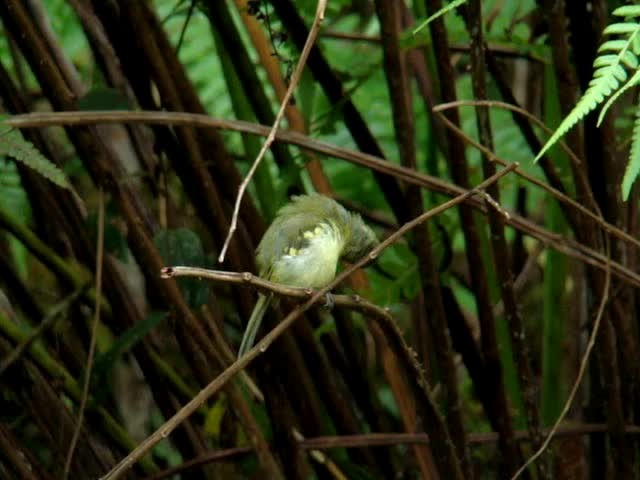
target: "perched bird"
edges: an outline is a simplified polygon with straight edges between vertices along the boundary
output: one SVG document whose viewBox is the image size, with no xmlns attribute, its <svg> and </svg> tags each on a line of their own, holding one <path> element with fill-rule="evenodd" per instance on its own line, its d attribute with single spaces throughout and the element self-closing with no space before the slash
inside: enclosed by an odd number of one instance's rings
<svg viewBox="0 0 640 480">
<path fill-rule="evenodd" d="M 378 242 L 374 232 L 363 221 L 359 214 L 349 212 L 334 200 L 319 194 L 310 194 L 292 197 L 292 201 L 277 212 L 276 217 L 265 233 L 256 251 L 256 259 L 260 276 L 274 282 L 298 287 L 319 288 L 326 286 L 335 278 L 338 261 L 342 259 L 348 262 L 355 262 L 371 250 Z M 237 356 L 241 356 L 252 347 L 263 317 L 273 298 L 273 294 L 260 294 L 247 325 Z"/>
</svg>

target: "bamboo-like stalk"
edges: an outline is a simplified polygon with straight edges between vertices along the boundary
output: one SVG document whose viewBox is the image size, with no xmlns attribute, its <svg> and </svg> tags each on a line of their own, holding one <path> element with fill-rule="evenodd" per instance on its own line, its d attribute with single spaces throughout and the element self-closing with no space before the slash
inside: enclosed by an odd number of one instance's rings
<svg viewBox="0 0 640 480">
<path fill-rule="evenodd" d="M 488 214 L 492 255 L 504 309 L 523 399 L 525 414 L 535 449 L 541 442 L 540 421 L 535 390 L 527 337 L 516 299 L 513 282 L 514 275 L 510 268 L 511 264 L 510 250 L 505 237 L 504 219 L 494 210 L 490 210 Z M 487 85 L 485 65 L 484 38 L 484 25 L 480 0 L 471 0 L 466 7 L 465 21 L 471 38 L 470 58 L 471 63 L 472 89 L 475 97 L 481 101 L 487 99 Z M 494 150 L 493 133 L 488 109 L 479 106 L 476 110 L 476 120 L 480 143 L 492 151 Z M 489 157 L 483 155 L 482 168 L 485 178 L 495 174 L 496 167 Z M 538 476 L 542 478 L 550 478 L 549 468 L 543 462 L 536 463 Z M 494 200 L 500 201 L 500 193 L 497 185 L 492 185 L 489 193 Z"/>
<path fill-rule="evenodd" d="M 68 395 L 79 403 L 82 396 L 82 388 L 69 372 L 53 358 L 40 343 L 33 343 L 28 349 L 30 357 L 52 378 L 58 380 Z M 118 422 L 103 407 L 90 408 L 100 420 L 104 429 L 121 448 L 128 450 L 134 448 L 135 442 Z M 18 344 L 28 339 L 28 333 L 0 312 L 0 328 L 3 334 Z M 151 459 L 143 458 L 141 464 L 147 473 L 157 471 L 157 466 Z"/>
<path fill-rule="evenodd" d="M 435 347 L 441 381 L 446 387 L 447 420 L 465 478 L 471 479 L 474 477 L 468 452 L 460 407 L 460 399 L 458 389 L 458 376 L 456 372 L 443 302 L 440 290 L 440 280 L 433 252 L 432 243 L 427 225 L 422 225 L 415 229 L 412 245 L 418 257 L 419 267 L 423 288 L 416 301 L 425 305 L 426 316 L 414 314 L 414 341 L 423 358 L 428 358 L 430 354 L 427 347 L 431 342 Z M 392 103 L 393 121 L 402 165 L 417 170 L 415 128 L 415 123 L 412 105 L 411 85 L 409 79 L 406 55 L 400 51 L 399 43 L 402 25 L 400 4 L 394 1 L 378 0 L 376 6 L 381 27 L 381 33 L 384 56 L 385 73 Z M 418 217 L 423 207 L 422 192 L 418 186 L 410 186 L 404 191 L 409 215 Z M 430 343 L 427 338 L 429 329 L 427 321 L 431 323 L 431 331 L 434 337 Z M 428 470 L 423 466 L 423 475 L 427 476 Z"/>
<path fill-rule="evenodd" d="M 514 441 L 511 417 L 499 414 L 508 408 L 508 403 L 499 351 L 498 350 L 496 325 L 492 310 L 488 279 L 485 262 L 481 257 L 481 237 L 476 226 L 476 221 L 470 209 L 462 208 L 459 211 L 461 226 L 465 236 L 467 262 L 470 270 L 472 286 L 475 295 L 481 329 L 481 343 L 485 364 L 485 376 L 488 383 L 487 390 L 491 395 L 490 407 L 495 411 L 488 416 L 498 422 L 492 427 L 502 435 L 499 444 L 503 461 L 508 471 L 514 472 L 521 458 L 518 445 Z M 456 101 L 455 83 L 448 45 L 447 35 L 442 19 L 438 17 L 430 25 L 438 71 L 440 94 L 444 102 Z M 465 187 L 470 184 L 463 145 L 452 133 L 447 132 L 449 167 L 452 177 L 457 184 Z M 428 13 L 434 13 L 442 7 L 440 0 L 427 0 Z M 453 110 L 447 113 L 449 120 L 456 126 L 460 124 L 458 112 Z"/>
</svg>

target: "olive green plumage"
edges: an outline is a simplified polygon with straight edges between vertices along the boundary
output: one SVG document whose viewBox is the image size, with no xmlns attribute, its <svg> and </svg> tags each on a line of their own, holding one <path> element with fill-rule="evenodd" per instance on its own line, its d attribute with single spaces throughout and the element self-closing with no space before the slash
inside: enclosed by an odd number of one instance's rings
<svg viewBox="0 0 640 480">
<path fill-rule="evenodd" d="M 324 287 L 335 278 L 338 261 L 342 259 L 349 262 L 355 262 L 370 251 L 378 243 L 375 234 L 363 221 L 358 214 L 352 213 L 330 198 L 317 194 L 293 196 L 292 201 L 277 212 L 276 217 L 265 233 L 256 251 L 256 259 L 260 276 L 275 282 L 299 287 L 318 288 Z M 238 354 L 242 355 L 252 347 L 263 317 L 274 296 L 261 294 L 249 320 Z"/>
</svg>

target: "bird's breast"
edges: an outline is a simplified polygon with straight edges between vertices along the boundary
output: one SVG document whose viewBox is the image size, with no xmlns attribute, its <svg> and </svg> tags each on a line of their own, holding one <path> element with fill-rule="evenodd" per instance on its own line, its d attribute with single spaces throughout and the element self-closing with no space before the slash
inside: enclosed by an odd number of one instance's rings
<svg viewBox="0 0 640 480">
<path fill-rule="evenodd" d="M 342 246 L 342 239 L 336 228 L 328 224 L 322 224 L 307 232 L 302 233 L 305 240 L 300 248 L 289 247 L 275 263 L 271 278 L 275 281 L 294 286 L 313 288 L 320 288 L 331 282 L 335 276 L 338 261 Z"/>
</svg>

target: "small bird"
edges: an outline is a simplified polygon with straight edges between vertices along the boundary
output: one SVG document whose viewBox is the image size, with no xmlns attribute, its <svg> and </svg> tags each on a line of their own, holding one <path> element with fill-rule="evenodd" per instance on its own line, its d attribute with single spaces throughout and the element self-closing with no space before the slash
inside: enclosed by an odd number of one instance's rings
<svg viewBox="0 0 640 480">
<path fill-rule="evenodd" d="M 292 201 L 277 212 L 276 217 L 265 233 L 256 251 L 256 260 L 261 277 L 274 282 L 303 288 L 320 288 L 326 286 L 335 278 L 338 261 L 342 259 L 351 263 L 358 260 L 376 246 L 378 241 L 372 229 L 365 224 L 359 214 L 350 212 L 331 198 L 316 193 L 307 195 L 293 196 Z M 238 356 L 245 354 L 253 345 L 264 314 L 274 298 L 273 294 L 260 295 L 249 320 L 239 349 Z"/>
</svg>

